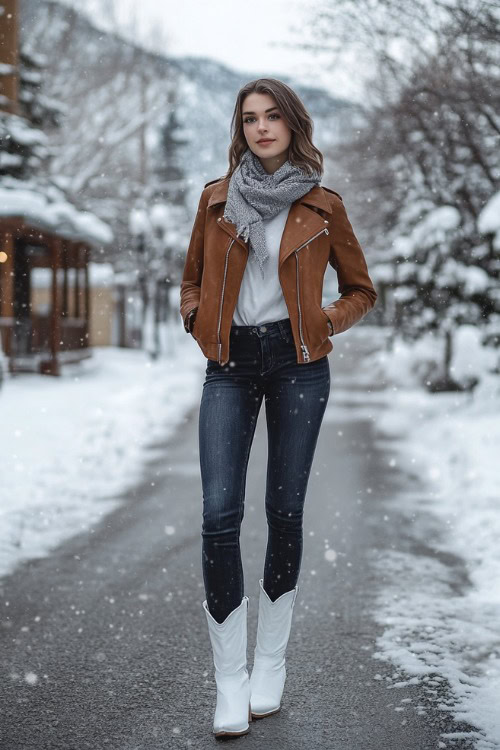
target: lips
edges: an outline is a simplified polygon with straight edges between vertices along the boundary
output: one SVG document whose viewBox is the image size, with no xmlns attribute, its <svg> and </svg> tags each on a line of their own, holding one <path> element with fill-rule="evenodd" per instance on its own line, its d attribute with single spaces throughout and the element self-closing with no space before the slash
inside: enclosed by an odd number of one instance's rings
<svg viewBox="0 0 500 750">
<path fill-rule="evenodd" d="M 272 142 L 276 139 L 262 139 L 258 141 L 256 142 L 258 143 L 267 143 Z"/>
</svg>

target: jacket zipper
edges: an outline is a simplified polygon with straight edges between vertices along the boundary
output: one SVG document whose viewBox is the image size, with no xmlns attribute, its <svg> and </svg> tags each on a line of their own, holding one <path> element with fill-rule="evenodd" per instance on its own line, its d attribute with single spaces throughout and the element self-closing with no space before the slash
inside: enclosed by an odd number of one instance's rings
<svg viewBox="0 0 500 750">
<path fill-rule="evenodd" d="M 307 363 L 310 359 L 310 353 L 303 339 L 302 320 L 300 301 L 299 276 L 298 251 L 308 244 L 323 233 L 329 234 L 328 228 L 324 228 L 306 241 L 294 251 L 296 259 L 297 297 L 299 316 L 299 332 L 301 343 L 301 348 L 304 359 Z M 221 352 L 222 344 L 220 334 L 224 296 L 226 280 L 229 253 L 235 241 L 233 237 L 226 252 L 225 261 L 223 282 L 220 302 L 218 326 L 217 332 L 218 338 L 218 363 L 221 364 Z"/>
<path fill-rule="evenodd" d="M 226 252 L 225 261 L 223 282 L 221 296 L 219 313 L 218 328 L 217 332 L 218 338 L 218 363 L 221 364 L 221 349 L 222 345 L 221 340 L 220 333 L 222 314 L 224 293 L 225 289 L 228 260 L 229 252 L 235 240 L 231 238 L 231 241 Z"/>
<path fill-rule="evenodd" d="M 323 233 L 327 235 L 329 234 L 328 228 L 324 228 L 319 232 L 309 239 L 294 251 L 296 259 L 296 280 L 297 300 L 299 316 L 299 333 L 304 361 L 307 362 L 310 360 L 310 353 L 304 341 L 302 327 L 302 316 L 300 302 L 299 275 L 299 270 L 298 251 L 308 244 L 314 239 Z"/>
</svg>

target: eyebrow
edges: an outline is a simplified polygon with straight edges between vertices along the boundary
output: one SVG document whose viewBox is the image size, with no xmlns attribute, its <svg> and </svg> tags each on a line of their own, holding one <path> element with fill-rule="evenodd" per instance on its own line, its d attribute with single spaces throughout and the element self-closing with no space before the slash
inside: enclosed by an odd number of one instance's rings
<svg viewBox="0 0 500 750">
<path fill-rule="evenodd" d="M 275 109 L 279 109 L 277 108 L 279 107 L 275 106 L 265 110 L 265 113 L 267 113 Z M 255 114 L 255 112 L 253 111 L 246 111 L 242 113 L 242 115 L 251 114 Z"/>
</svg>

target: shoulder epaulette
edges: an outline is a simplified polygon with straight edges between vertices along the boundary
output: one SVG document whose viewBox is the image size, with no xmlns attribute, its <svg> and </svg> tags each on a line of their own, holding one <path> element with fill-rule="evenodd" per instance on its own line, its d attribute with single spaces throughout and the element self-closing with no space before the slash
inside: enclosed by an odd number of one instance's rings
<svg viewBox="0 0 500 750">
<path fill-rule="evenodd" d="M 343 200 L 341 195 L 338 192 L 326 187 L 327 186 L 322 186 L 322 188 L 326 191 L 334 194 L 340 198 L 342 200 Z"/>
<path fill-rule="evenodd" d="M 224 177 L 220 177 L 208 182 L 203 186 L 206 187 L 210 185 L 220 181 L 224 179 Z"/>
</svg>

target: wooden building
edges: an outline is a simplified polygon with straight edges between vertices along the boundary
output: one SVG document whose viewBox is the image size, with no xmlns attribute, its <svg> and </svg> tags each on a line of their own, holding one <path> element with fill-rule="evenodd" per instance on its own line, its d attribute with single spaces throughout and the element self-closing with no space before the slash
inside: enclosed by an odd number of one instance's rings
<svg viewBox="0 0 500 750">
<path fill-rule="evenodd" d="M 60 373 L 60 365 L 65 362 L 74 362 L 90 355 L 89 342 L 90 301 L 88 265 L 94 241 L 84 234 L 78 236 L 35 226 L 33 220 L 19 216 L 0 216 L 0 333 L 4 352 L 8 358 L 10 371 L 35 371 L 56 375 Z M 46 299 L 34 295 L 33 278 L 38 269 L 49 269 L 51 276 L 50 290 Z"/>
<path fill-rule="evenodd" d="M 88 266 L 92 247 L 100 249 L 114 239 L 110 228 L 90 212 L 79 211 L 54 184 L 21 171 L 19 165 L 27 144 L 40 141 L 40 134 L 23 115 L 19 102 L 20 77 L 19 28 L 18 0 L 3 0 L 0 18 L 0 113 L 3 141 L 0 145 L 0 344 L 8 358 L 10 371 L 35 371 L 57 375 L 63 362 L 78 360 L 89 355 L 89 335 L 90 303 Z M 51 283 L 48 298 L 42 301 L 33 295 L 33 277 L 40 269 L 51 270 Z M 17 152 L 12 146 L 17 137 L 20 143 Z"/>
</svg>

